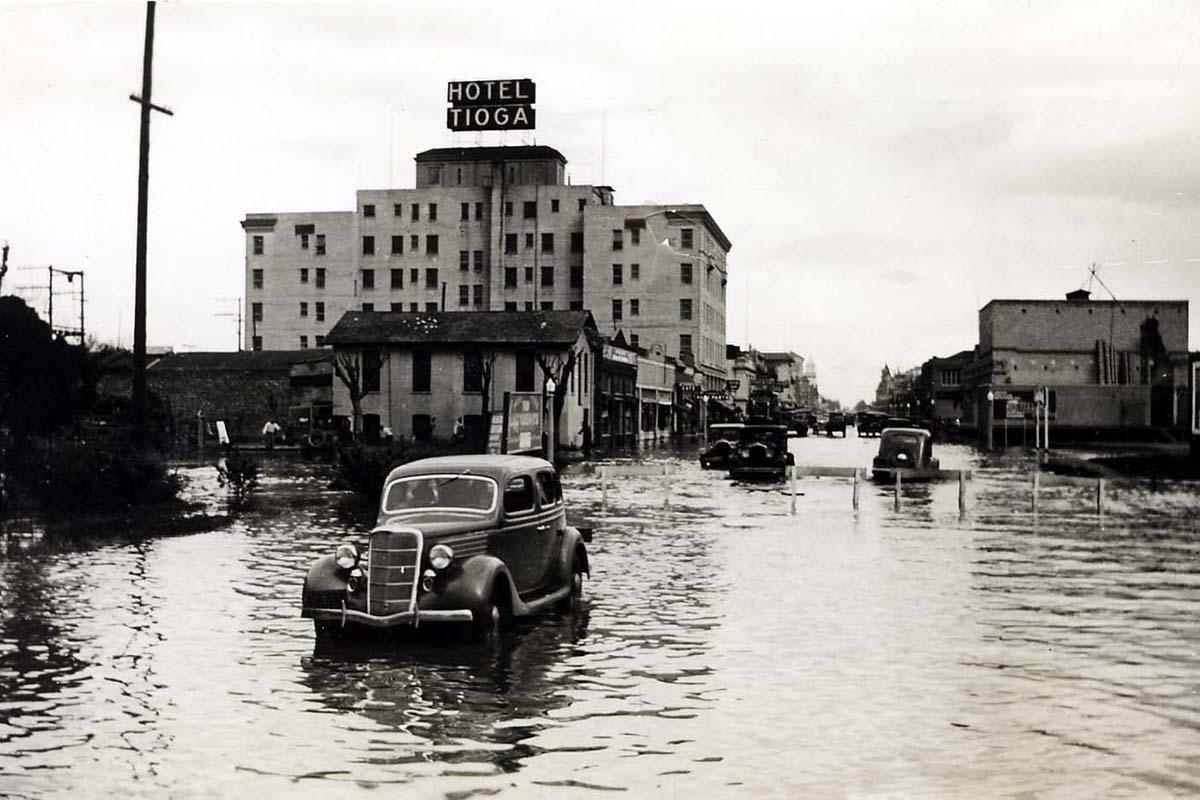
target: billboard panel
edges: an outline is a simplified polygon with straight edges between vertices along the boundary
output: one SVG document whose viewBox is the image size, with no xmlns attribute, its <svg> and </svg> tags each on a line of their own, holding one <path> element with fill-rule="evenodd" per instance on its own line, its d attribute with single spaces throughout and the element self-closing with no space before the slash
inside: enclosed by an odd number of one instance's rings
<svg viewBox="0 0 1200 800">
<path fill-rule="evenodd" d="M 535 109 L 526 105 L 502 105 L 500 106 L 454 107 L 447 109 L 447 127 L 454 131 L 523 130 L 535 129 Z"/>
</svg>

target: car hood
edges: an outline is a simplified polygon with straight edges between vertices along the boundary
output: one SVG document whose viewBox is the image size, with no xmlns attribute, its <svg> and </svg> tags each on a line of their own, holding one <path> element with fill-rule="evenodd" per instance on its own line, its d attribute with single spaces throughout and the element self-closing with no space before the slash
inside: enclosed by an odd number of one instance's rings
<svg viewBox="0 0 1200 800">
<path fill-rule="evenodd" d="M 426 538 L 431 538 L 454 534 L 467 533 L 492 529 L 496 527 L 495 520 L 490 517 L 469 516 L 459 513 L 434 511 L 429 513 L 388 515 L 381 517 L 376 527 L 411 527 L 420 530 Z"/>
</svg>

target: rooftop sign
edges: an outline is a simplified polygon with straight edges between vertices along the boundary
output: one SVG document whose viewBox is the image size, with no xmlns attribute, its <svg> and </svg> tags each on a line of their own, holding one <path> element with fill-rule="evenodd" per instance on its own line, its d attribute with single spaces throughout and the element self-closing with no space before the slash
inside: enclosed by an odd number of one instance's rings
<svg viewBox="0 0 1200 800">
<path fill-rule="evenodd" d="M 503 80 L 469 81 L 453 81 L 448 83 L 447 102 L 451 105 L 447 110 L 447 127 L 452 131 L 526 130 L 535 128 L 535 117 L 536 85 L 530 79 L 508 79 Z"/>
</svg>

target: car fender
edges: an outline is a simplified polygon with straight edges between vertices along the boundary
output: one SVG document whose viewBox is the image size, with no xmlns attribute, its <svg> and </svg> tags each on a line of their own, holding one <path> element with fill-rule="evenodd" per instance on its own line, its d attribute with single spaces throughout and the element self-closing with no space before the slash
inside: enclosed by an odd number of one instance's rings
<svg viewBox="0 0 1200 800">
<path fill-rule="evenodd" d="M 321 601 L 322 596 L 327 599 L 332 595 L 340 595 L 345 592 L 349 572 L 338 567 L 334 555 L 328 555 L 317 558 L 311 565 L 305 578 L 302 593 L 302 606 L 323 606 L 327 603 Z"/>
<path fill-rule="evenodd" d="M 590 567 L 583 537 L 579 530 L 571 526 L 567 526 L 564 531 L 563 538 L 560 549 L 558 567 L 559 585 L 570 585 L 573 579 L 575 558 L 577 554 L 582 558 L 583 572 L 590 576 Z"/>
<path fill-rule="evenodd" d="M 438 606 L 449 608 L 468 608 L 474 610 L 481 609 L 490 603 L 499 584 L 503 584 L 507 588 L 509 609 L 519 608 L 521 603 L 515 592 L 513 581 L 506 565 L 497 557 L 481 554 L 456 562 L 445 577 L 445 581 L 438 594 Z"/>
</svg>

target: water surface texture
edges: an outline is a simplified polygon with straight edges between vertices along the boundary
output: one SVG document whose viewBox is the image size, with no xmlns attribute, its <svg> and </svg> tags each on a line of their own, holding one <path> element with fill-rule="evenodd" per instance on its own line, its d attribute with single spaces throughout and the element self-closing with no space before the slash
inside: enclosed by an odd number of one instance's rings
<svg viewBox="0 0 1200 800">
<path fill-rule="evenodd" d="M 0 559 L 0 796 L 379 796 L 381 790 L 431 798 L 612 796 L 789 797 L 816 795 L 1164 795 L 1200 793 L 1200 552 L 1195 521 L 1200 499 L 1187 485 L 1128 482 L 1109 486 L 1103 521 L 1086 489 L 1045 489 L 1037 517 L 1031 513 L 1029 463 L 1014 455 L 987 460 L 965 448 L 941 447 L 943 467 L 973 467 L 968 514 L 960 518 L 955 483 L 905 486 L 903 508 L 894 510 L 891 486 L 864 485 L 856 514 L 849 479 L 802 479 L 794 517 L 785 484 L 742 485 L 670 453 L 645 457 L 677 466 L 669 486 L 655 476 L 615 481 L 602 510 L 599 477 L 586 465 L 563 476 L 571 522 L 596 528 L 584 607 L 519 625 L 492 648 L 430 641 L 316 650 L 311 624 L 297 616 L 300 587 L 308 563 L 372 521 L 344 494 L 330 491 L 323 467 L 273 462 L 255 501 L 225 530 L 55 555 Z M 799 463 L 866 466 L 877 445 L 852 435 L 847 440 L 812 437 L 791 442 Z M 194 495 L 220 497 L 212 468 L 188 470 Z"/>
</svg>

